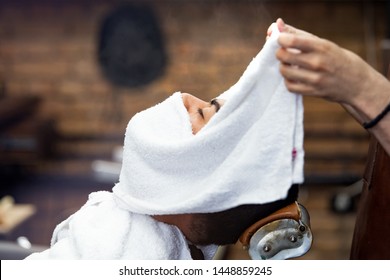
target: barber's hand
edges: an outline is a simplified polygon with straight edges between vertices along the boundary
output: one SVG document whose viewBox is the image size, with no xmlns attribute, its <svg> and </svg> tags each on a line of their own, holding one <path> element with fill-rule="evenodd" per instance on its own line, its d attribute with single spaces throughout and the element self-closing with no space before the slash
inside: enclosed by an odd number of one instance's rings
<svg viewBox="0 0 390 280">
<path fill-rule="evenodd" d="M 314 37 L 316 36 L 312 34 L 302 30 L 296 28 L 292 26 L 287 24 L 280 18 L 278 18 L 275 23 L 273 23 L 269 26 L 267 31 L 267 35 L 266 39 L 267 39 L 271 36 L 273 27 L 276 24 L 278 28 L 279 31 L 282 32 L 294 34 L 298 34 L 305 35 L 314 36 Z"/>
<path fill-rule="evenodd" d="M 304 95 L 319 97 L 332 101 L 338 102 L 342 105 L 360 122 L 368 121 L 380 113 L 390 100 L 390 84 L 385 77 L 378 72 L 357 55 L 350 51 L 342 48 L 330 41 L 315 36 L 306 32 L 287 25 L 279 19 L 276 24 L 281 32 L 278 41 L 281 46 L 277 51 L 276 56 L 280 61 L 280 71 L 285 80 L 286 87 L 292 92 Z"/>
<path fill-rule="evenodd" d="M 291 92 L 320 97 L 333 101 L 354 105 L 365 94 L 370 91 L 370 87 L 374 78 L 370 66 L 355 54 L 338 46 L 332 42 L 315 36 L 286 25 L 283 26 L 278 40 L 281 47 L 276 54 L 281 63 L 280 67 L 280 71 L 285 79 L 286 86 Z"/>
<path fill-rule="evenodd" d="M 287 25 L 279 19 L 276 23 L 281 33 L 278 39 L 280 46 L 275 55 L 280 61 L 280 71 L 285 80 L 286 87 L 291 91 L 299 94 L 320 97 L 331 101 L 338 102 L 356 119 L 361 123 L 369 122 L 379 115 L 390 102 L 390 82 L 381 74 L 354 53 L 340 47 L 334 43 Z M 390 156 L 390 114 L 388 114 L 373 128 L 369 130 L 381 144 Z"/>
</svg>

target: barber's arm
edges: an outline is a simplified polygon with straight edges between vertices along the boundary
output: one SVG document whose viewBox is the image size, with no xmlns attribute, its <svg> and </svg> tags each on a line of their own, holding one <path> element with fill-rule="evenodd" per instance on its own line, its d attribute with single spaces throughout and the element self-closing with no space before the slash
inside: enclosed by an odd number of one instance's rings
<svg viewBox="0 0 390 280">
<path fill-rule="evenodd" d="M 339 46 L 334 43 L 288 25 L 286 25 L 280 18 L 277 22 L 278 27 L 281 32 L 279 42 L 281 46 L 276 55 L 281 62 L 280 71 L 284 78 L 287 88 L 291 91 L 299 94 L 323 98 L 327 100 L 340 103 L 348 112 L 371 132 L 390 155 L 390 112 L 385 113 L 386 108 L 390 110 L 390 82 L 356 54 Z"/>
</svg>

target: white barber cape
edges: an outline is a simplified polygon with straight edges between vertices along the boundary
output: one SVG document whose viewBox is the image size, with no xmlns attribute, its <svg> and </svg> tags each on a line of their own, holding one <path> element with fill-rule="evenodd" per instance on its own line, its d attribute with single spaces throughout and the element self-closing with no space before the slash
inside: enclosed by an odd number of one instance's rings
<svg viewBox="0 0 390 280">
<path fill-rule="evenodd" d="M 116 204 L 114 195 L 110 192 L 101 191 L 90 194 L 88 201 L 81 209 L 57 226 L 54 231 L 50 248 L 42 252 L 30 255 L 26 260 L 41 259 L 53 259 L 74 260 L 81 259 L 94 260 L 98 259 L 105 260 L 125 259 L 134 260 L 192 260 L 190 250 L 185 238 L 178 228 L 159 222 L 148 216 L 130 212 L 120 207 Z M 206 259 L 211 259 L 215 253 L 217 247 L 212 245 L 200 247 Z"/>
</svg>

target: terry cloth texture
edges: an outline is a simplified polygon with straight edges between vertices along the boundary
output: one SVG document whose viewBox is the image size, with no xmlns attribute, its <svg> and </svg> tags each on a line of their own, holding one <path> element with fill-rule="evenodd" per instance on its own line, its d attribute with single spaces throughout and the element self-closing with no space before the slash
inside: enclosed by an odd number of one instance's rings
<svg viewBox="0 0 390 280">
<path fill-rule="evenodd" d="M 304 160 L 303 139 L 303 112 L 302 97 L 288 92 L 279 71 L 279 63 L 274 55 L 278 47 L 277 39 L 280 33 L 275 26 L 271 36 L 257 56 L 251 62 L 237 83 L 218 97 L 226 100 L 219 112 L 197 134 L 193 135 L 188 114 L 184 106 L 180 92 L 175 93 L 160 104 L 136 114 L 128 124 L 125 137 L 123 163 L 119 182 L 114 186 L 113 191 L 123 207 L 135 213 L 144 214 L 167 214 L 215 212 L 224 210 L 243 204 L 262 204 L 285 198 L 291 185 L 303 182 L 303 164 Z"/>
</svg>

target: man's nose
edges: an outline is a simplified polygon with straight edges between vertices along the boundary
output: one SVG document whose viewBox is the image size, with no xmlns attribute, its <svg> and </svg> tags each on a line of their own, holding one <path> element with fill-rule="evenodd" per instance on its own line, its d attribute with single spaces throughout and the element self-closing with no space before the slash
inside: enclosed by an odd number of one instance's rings
<svg viewBox="0 0 390 280">
<path fill-rule="evenodd" d="M 192 111 L 205 108 L 206 107 L 210 104 L 192 95 L 187 93 L 183 93 L 182 95 L 183 101 L 185 106 L 189 112 Z"/>
</svg>

